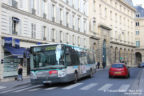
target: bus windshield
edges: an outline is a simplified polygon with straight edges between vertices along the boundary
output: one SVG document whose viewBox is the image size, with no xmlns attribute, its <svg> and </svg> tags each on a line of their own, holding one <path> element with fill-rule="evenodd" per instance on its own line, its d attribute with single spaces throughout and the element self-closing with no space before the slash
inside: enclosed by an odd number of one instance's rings
<svg viewBox="0 0 144 96">
<path fill-rule="evenodd" d="M 34 68 L 44 68 L 56 65 L 56 66 L 59 65 L 64 65 L 64 49 L 62 45 L 52 45 L 50 46 L 40 46 L 34 47 L 32 48 L 31 61 L 31 66 L 32 70 Z"/>
</svg>

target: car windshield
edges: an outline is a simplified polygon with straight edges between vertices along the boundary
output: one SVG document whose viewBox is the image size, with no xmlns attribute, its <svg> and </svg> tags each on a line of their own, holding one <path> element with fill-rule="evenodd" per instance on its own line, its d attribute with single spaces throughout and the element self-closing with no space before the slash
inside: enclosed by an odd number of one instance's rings
<svg viewBox="0 0 144 96">
<path fill-rule="evenodd" d="M 123 68 L 125 66 L 122 64 L 114 64 L 113 63 L 112 68 Z"/>
<path fill-rule="evenodd" d="M 52 46 L 48 46 L 34 47 L 33 49 L 33 53 L 31 55 L 31 68 L 42 68 L 52 66 L 63 65 L 64 63 L 64 51 L 62 47 L 62 45 L 56 45 Z"/>
</svg>

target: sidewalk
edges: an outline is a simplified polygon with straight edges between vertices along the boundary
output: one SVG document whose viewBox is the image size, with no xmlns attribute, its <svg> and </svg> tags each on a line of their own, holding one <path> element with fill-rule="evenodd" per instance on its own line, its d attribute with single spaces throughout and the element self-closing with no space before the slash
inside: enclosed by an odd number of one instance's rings
<svg viewBox="0 0 144 96">
<path fill-rule="evenodd" d="M 22 81 L 16 81 L 15 79 L 15 81 L 1 82 L 0 83 L 0 90 L 3 90 L 9 88 L 7 89 L 12 88 L 25 85 L 30 84 L 30 79 L 28 78 L 26 78 Z"/>
</svg>

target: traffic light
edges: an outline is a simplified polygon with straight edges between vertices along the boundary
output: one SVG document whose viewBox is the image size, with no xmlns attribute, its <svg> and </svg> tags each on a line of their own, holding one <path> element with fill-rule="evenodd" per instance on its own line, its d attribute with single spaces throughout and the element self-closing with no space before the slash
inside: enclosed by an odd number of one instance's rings
<svg viewBox="0 0 144 96">
<path fill-rule="evenodd" d="M 2 60 L 1 58 L 1 64 L 5 63 L 4 62 L 3 58 Z"/>
</svg>

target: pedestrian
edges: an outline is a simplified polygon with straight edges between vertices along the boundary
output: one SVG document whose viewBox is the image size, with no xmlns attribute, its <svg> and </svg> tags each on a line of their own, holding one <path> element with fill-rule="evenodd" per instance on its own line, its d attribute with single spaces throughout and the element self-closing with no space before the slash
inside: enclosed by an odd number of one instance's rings
<svg viewBox="0 0 144 96">
<path fill-rule="evenodd" d="M 102 63 L 103 69 L 105 68 L 105 64 L 107 63 L 104 62 Z"/>
<path fill-rule="evenodd" d="M 97 64 L 98 70 L 100 66 L 100 62 L 98 62 Z"/>
<path fill-rule="evenodd" d="M 22 81 L 23 80 L 22 75 L 23 71 L 23 67 L 20 63 L 18 66 L 18 76 L 17 80 L 20 81 Z"/>
</svg>

